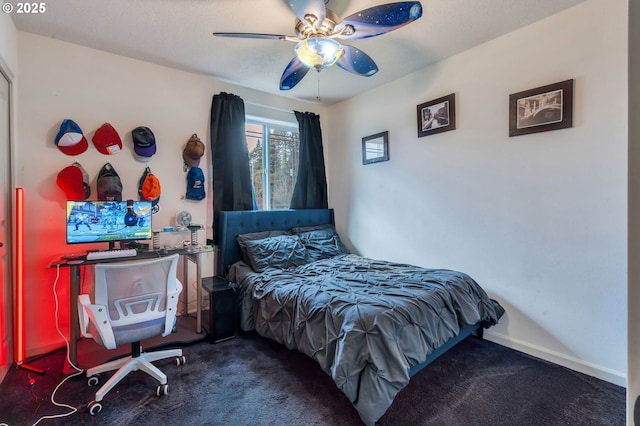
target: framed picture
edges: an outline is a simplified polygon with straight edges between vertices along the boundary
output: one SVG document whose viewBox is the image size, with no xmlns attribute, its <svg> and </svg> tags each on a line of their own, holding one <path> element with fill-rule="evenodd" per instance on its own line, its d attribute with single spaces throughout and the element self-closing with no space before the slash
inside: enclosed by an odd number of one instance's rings
<svg viewBox="0 0 640 426">
<path fill-rule="evenodd" d="M 417 123 L 418 137 L 421 137 L 456 129 L 455 110 L 455 94 L 452 94 L 421 104 L 417 106 Z"/>
<path fill-rule="evenodd" d="M 362 161 L 364 165 L 389 160 L 388 141 L 388 131 L 384 131 L 373 135 L 362 138 Z"/>
<path fill-rule="evenodd" d="M 515 136 L 572 127 L 573 79 L 568 80 L 509 95 L 509 136 Z"/>
</svg>

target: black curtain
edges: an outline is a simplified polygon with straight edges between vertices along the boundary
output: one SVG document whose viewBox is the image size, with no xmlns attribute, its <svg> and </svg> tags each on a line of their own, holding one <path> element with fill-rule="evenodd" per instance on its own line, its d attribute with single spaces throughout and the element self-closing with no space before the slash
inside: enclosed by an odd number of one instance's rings
<svg viewBox="0 0 640 426">
<path fill-rule="evenodd" d="M 213 195 L 214 221 L 218 211 L 229 210 L 252 210 L 254 206 L 248 154 L 245 133 L 245 112 L 243 99 L 235 95 L 223 92 L 213 96 L 211 111 L 210 134 L 213 168 Z"/>
<path fill-rule="evenodd" d="M 299 165 L 297 177 L 291 201 L 290 208 L 295 209 L 307 209 L 328 208 L 327 193 L 327 188 L 320 122 L 320 116 L 307 112 L 305 113 L 294 111 L 299 125 L 300 142 L 299 157 Z"/>
</svg>

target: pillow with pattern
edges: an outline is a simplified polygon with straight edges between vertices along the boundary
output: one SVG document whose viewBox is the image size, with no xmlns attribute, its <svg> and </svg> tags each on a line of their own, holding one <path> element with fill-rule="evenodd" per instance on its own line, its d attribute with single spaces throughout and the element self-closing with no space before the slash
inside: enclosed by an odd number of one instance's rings
<svg viewBox="0 0 640 426">
<path fill-rule="evenodd" d="M 306 248 L 308 252 L 309 260 L 312 261 L 329 258 L 344 254 L 349 254 L 349 250 L 344 245 L 341 240 L 333 225 L 320 225 L 318 226 L 293 228 L 292 231 L 295 235 L 299 236 L 302 243 Z"/>
<path fill-rule="evenodd" d="M 248 262 L 254 271 L 261 272 L 269 268 L 285 269 L 302 265 L 308 263 L 309 259 L 308 252 L 298 236 L 294 235 L 280 235 L 254 240 L 248 240 L 245 244 L 245 254 Z"/>
<path fill-rule="evenodd" d="M 247 243 L 250 241 L 260 240 L 265 238 L 283 235 L 291 235 L 291 231 L 277 230 L 272 230 L 270 231 L 264 231 L 237 235 L 236 240 L 240 248 L 243 255 L 243 259 L 246 263 L 250 264 L 249 258 L 246 251 Z"/>
</svg>

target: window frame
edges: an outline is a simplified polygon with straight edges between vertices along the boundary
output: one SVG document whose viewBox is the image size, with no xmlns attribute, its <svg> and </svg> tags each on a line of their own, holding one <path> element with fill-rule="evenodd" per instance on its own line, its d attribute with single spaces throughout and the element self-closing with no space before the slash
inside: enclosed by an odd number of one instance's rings
<svg viewBox="0 0 640 426">
<path fill-rule="evenodd" d="M 262 130 L 262 197 L 262 208 L 259 210 L 272 210 L 271 195 L 271 171 L 269 154 L 270 150 L 268 148 L 271 142 L 271 131 L 291 132 L 298 134 L 298 151 L 299 153 L 300 136 L 298 123 L 272 119 L 250 115 L 245 115 L 245 139 L 247 136 L 247 125 L 251 125 L 260 126 Z M 253 173 L 251 179 L 253 186 Z M 255 205 L 259 207 L 256 201 Z M 297 176 L 293 177 L 297 180 Z"/>
</svg>

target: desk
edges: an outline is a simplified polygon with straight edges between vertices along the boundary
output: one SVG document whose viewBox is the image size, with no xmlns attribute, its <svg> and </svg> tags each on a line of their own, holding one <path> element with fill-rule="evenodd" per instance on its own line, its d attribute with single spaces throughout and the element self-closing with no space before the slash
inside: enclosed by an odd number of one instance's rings
<svg viewBox="0 0 640 426">
<path fill-rule="evenodd" d="M 77 342 L 80 337 L 77 303 L 79 294 L 81 289 L 80 276 L 81 267 L 102 263 L 108 263 L 140 260 L 171 255 L 176 253 L 180 255 L 185 259 L 192 262 L 196 265 L 196 291 L 197 295 L 196 310 L 196 333 L 202 333 L 202 302 L 201 297 L 202 273 L 201 268 L 202 258 L 202 254 L 212 252 L 214 248 L 192 250 L 182 249 L 170 250 L 166 253 L 160 253 L 157 251 L 144 251 L 138 250 L 137 256 L 106 259 L 77 261 L 71 260 L 66 260 L 61 258 L 51 263 L 50 267 L 66 267 L 70 268 L 70 287 L 69 356 L 70 360 L 73 365 L 78 365 L 77 360 Z M 183 265 L 184 279 L 186 283 L 184 286 L 185 297 L 188 297 L 188 267 L 186 260 Z M 188 298 L 186 299 L 187 307 L 186 312 L 188 315 Z"/>
</svg>

